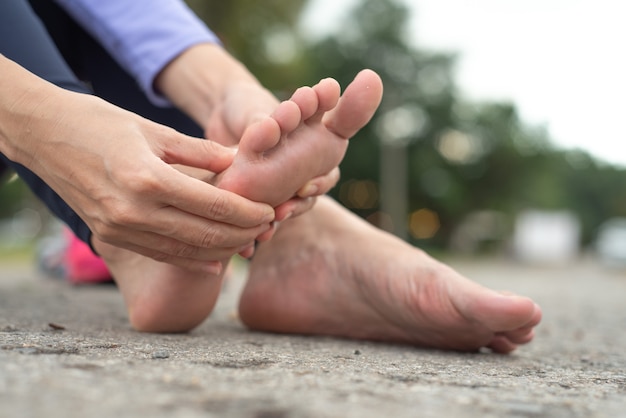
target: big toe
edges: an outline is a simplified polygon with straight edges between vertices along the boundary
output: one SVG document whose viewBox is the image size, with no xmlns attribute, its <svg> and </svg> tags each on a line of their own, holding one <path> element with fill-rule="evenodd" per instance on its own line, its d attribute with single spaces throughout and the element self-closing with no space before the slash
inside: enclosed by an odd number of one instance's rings
<svg viewBox="0 0 626 418">
<path fill-rule="evenodd" d="M 507 338 L 511 341 L 517 344 L 524 344 L 532 340 L 534 336 L 534 328 L 539 324 L 541 320 L 542 314 L 540 307 L 536 304 L 534 304 L 535 309 L 534 309 L 532 314 L 528 321 L 518 328 L 510 330 L 500 331 L 499 334 Z"/>
<path fill-rule="evenodd" d="M 382 81 L 376 73 L 370 70 L 362 70 L 355 78 L 352 82 L 346 89 L 340 99 L 336 107 L 327 113 L 324 120 L 327 128 L 336 134 L 344 138 L 350 138 L 359 130 L 369 122 L 379 105 L 382 98 L 383 88 Z"/>
<path fill-rule="evenodd" d="M 473 321 L 481 324 L 495 333 L 505 333 L 523 329 L 531 329 L 538 324 L 541 319 L 541 311 L 538 305 L 528 298 L 511 294 L 504 294 L 489 290 L 483 290 L 482 294 L 465 304 L 462 310 L 467 318 Z"/>
</svg>

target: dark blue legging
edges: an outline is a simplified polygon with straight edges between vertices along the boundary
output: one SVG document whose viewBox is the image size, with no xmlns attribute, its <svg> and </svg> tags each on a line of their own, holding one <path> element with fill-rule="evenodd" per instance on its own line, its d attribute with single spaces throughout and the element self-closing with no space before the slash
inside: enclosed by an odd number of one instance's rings
<svg viewBox="0 0 626 418">
<path fill-rule="evenodd" d="M 114 104 L 192 136 L 202 137 L 202 130 L 189 118 L 174 108 L 159 108 L 150 103 L 134 81 L 112 58 L 100 45 L 51 0 L 0 0 L 0 53 L 42 78 L 63 88 L 77 92 L 97 95 Z M 56 216 L 69 226 L 80 239 L 90 243 L 91 232 L 83 220 L 41 179 L 25 167 L 9 160 L 0 153 L 0 177 L 7 168 L 13 169 Z"/>
</svg>

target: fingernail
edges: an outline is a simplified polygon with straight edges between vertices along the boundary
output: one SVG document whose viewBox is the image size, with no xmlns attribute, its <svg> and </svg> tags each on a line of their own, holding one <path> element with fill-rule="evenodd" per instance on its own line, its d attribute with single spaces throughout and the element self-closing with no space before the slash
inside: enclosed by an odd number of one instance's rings
<svg viewBox="0 0 626 418">
<path fill-rule="evenodd" d="M 248 249 L 252 247 L 252 248 L 254 247 L 254 243 L 249 244 L 243 245 L 238 248 L 237 253 L 245 252 Z"/>
<path fill-rule="evenodd" d="M 205 266 L 205 272 L 208 274 L 217 276 L 217 275 L 221 274 L 222 270 L 222 263 L 217 261 L 215 262 L 211 262 L 206 265 Z"/>
<path fill-rule="evenodd" d="M 272 210 L 265 214 L 261 220 L 261 223 L 268 223 L 272 222 L 275 218 L 275 212 Z"/>
<path fill-rule="evenodd" d="M 300 193 L 298 193 L 298 196 L 303 197 L 310 197 L 314 195 L 319 192 L 319 188 L 317 185 L 313 184 L 308 184 L 301 189 Z"/>
<path fill-rule="evenodd" d="M 250 245 L 252 246 L 246 246 L 241 249 L 242 250 L 238 252 L 238 255 L 244 258 L 248 259 L 252 257 L 254 255 L 255 249 L 254 245 Z"/>
</svg>

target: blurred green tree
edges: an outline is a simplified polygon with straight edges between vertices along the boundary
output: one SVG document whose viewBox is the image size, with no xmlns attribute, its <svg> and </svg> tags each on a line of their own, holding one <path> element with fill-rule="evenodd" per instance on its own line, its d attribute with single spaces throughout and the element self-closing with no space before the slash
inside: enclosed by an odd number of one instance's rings
<svg viewBox="0 0 626 418">
<path fill-rule="evenodd" d="M 356 213 L 375 223 L 384 224 L 385 216 L 380 211 L 380 167 L 381 141 L 390 141 L 402 147 L 403 152 L 393 157 L 405 159 L 408 166 L 408 212 L 420 216 L 407 218 L 407 225 L 413 234 L 410 239 L 418 245 L 444 247 L 448 245 L 455 231 L 475 212 L 487 210 L 502 213 L 510 227 L 517 213 L 527 208 L 573 210 L 582 221 L 584 242 L 592 240 L 595 229 L 607 218 L 626 215 L 626 195 L 622 191 L 626 176 L 625 169 L 600 163 L 581 150 L 555 150 L 544 128 L 527 125 L 521 120 L 513 103 L 473 103 L 464 101 L 455 85 L 453 75 L 455 55 L 419 50 L 407 39 L 409 10 L 404 0 L 361 0 L 338 29 L 321 40 L 311 41 L 302 34 L 298 25 L 307 0 L 229 1 L 186 0 L 220 37 L 228 50 L 248 66 L 264 85 L 284 99 L 300 85 L 310 85 L 325 77 L 335 77 L 343 87 L 363 68 L 371 68 L 380 74 L 386 87 L 381 107 L 371 122 L 354 138 L 342 166 L 342 180 L 331 194 Z M 21 182 L 14 182 L 0 188 L 0 217 L 12 214 L 28 196 Z M 434 223 L 431 229 L 412 224 L 414 219 Z"/>
<path fill-rule="evenodd" d="M 514 218 L 522 209 L 535 208 L 548 210 L 567 209 L 574 211 L 582 222 L 584 242 L 590 242 L 596 227 L 611 216 L 626 216 L 626 197 L 618 190 L 626 179 L 626 170 L 597 164 L 587 153 L 556 150 L 543 127 L 529 126 L 520 120 L 514 105 L 505 103 L 466 103 L 459 94 L 452 78 L 456 56 L 422 51 L 410 45 L 406 40 L 408 12 L 405 2 L 390 0 L 362 0 L 336 34 L 309 48 L 307 54 L 317 58 L 312 61 L 317 77 L 333 76 L 345 85 L 358 70 L 367 67 L 377 70 L 385 83 L 385 95 L 380 109 L 372 122 L 351 143 L 349 152 L 342 166 L 342 184 L 332 193 L 356 212 L 365 217 L 376 215 L 378 205 L 372 205 L 371 199 L 359 199 L 364 205 L 350 203 L 350 193 L 344 193 L 346 186 L 355 187 L 363 179 L 377 183 L 380 178 L 378 159 L 381 136 L 391 128 L 398 140 L 406 141 L 409 164 L 409 212 L 424 208 L 436 213 L 439 222 L 437 233 L 424 241 L 415 236 L 414 241 L 422 245 L 447 246 L 453 233 L 470 213 L 483 210 L 497 211 L 505 215 L 510 230 Z"/>
<path fill-rule="evenodd" d="M 31 194 L 20 179 L 13 178 L 9 179 L 5 178 L 0 178 L 0 219 L 12 216 L 23 206 L 25 202 L 31 198 Z"/>
<path fill-rule="evenodd" d="M 298 21 L 307 0 L 271 0 L 260 2 L 252 0 L 209 1 L 205 0 L 187 0 L 188 5 L 199 15 L 220 38 L 227 49 L 247 66 L 264 85 L 282 97 L 298 87 L 308 82 L 306 61 L 307 57 L 303 54 L 302 39 L 297 27 Z"/>
</svg>

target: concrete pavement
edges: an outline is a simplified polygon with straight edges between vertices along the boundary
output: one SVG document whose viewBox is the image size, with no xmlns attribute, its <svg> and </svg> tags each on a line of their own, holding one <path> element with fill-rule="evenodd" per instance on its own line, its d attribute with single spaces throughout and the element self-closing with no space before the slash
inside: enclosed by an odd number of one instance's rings
<svg viewBox="0 0 626 418">
<path fill-rule="evenodd" d="M 120 296 L 113 286 L 74 287 L 42 277 L 24 265 L 0 265 L 0 417 L 240 417 L 244 418 L 322 417 L 626 417 L 626 273 L 606 270 L 588 261 L 561 267 L 533 268 L 499 260 L 453 261 L 449 263 L 468 276 L 493 288 L 513 290 L 532 297 L 542 305 L 545 315 L 534 342 L 507 357 L 490 353 L 462 354 L 358 341 L 252 333 L 241 326 L 236 317 L 235 306 L 244 271 L 240 271 L 227 287 L 214 315 L 195 331 L 186 335 L 153 335 L 134 332 L 128 326 Z"/>
</svg>

